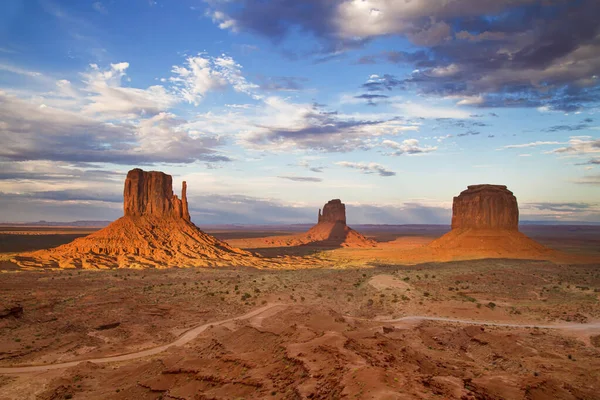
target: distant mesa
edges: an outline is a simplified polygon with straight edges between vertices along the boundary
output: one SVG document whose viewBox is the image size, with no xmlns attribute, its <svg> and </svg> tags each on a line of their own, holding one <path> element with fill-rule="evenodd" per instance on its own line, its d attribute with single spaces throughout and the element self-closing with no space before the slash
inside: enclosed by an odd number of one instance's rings
<svg viewBox="0 0 600 400">
<path fill-rule="evenodd" d="M 517 200 L 511 191 L 508 190 L 506 186 L 484 184 L 470 186 L 458 196 L 454 198 L 453 204 L 452 225 L 452 229 L 485 229 L 518 230 L 519 214 Z"/>
<path fill-rule="evenodd" d="M 323 208 L 319 210 L 317 224 L 305 233 L 297 235 L 272 238 L 267 239 L 268 243 L 274 245 L 293 246 L 340 247 L 372 247 L 376 246 L 376 242 L 364 236 L 346 225 L 346 208 L 340 199 L 334 199 L 325 204 Z"/>
<path fill-rule="evenodd" d="M 257 258 L 250 253 L 233 247 L 200 230 L 190 220 L 187 196 L 187 184 L 183 182 L 181 198 L 173 193 L 171 176 L 162 172 L 134 169 L 128 172 L 124 189 L 124 216 L 102 229 L 90 235 L 53 249 L 24 253 L 12 260 L 22 267 L 87 268 L 149 268 L 204 266 L 257 266 Z"/>
<path fill-rule="evenodd" d="M 506 186 L 500 185 L 481 184 L 470 186 L 453 199 L 452 230 L 448 233 L 430 243 L 424 250 L 430 251 L 432 256 L 437 259 L 502 258 L 527 258 L 536 259 L 545 258 L 554 252 L 519 232 L 519 213 L 517 199 Z"/>
<path fill-rule="evenodd" d="M 346 213 L 345 204 L 342 203 L 340 199 L 334 199 L 325 204 L 323 208 L 323 212 L 321 214 L 321 209 L 319 209 L 318 218 L 318 223 L 334 223 L 338 222 L 341 223 L 346 224 Z"/>
</svg>

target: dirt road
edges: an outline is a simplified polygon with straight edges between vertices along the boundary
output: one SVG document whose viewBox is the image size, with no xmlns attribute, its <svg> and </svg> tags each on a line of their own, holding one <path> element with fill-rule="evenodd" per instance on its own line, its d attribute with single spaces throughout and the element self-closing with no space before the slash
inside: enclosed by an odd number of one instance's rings
<svg viewBox="0 0 600 400">
<path fill-rule="evenodd" d="M 208 328 L 212 326 L 217 326 L 236 321 L 240 321 L 260 316 L 262 313 L 279 308 L 283 309 L 291 306 L 287 304 L 271 303 L 241 316 L 231 318 L 219 321 L 201 324 L 184 333 L 176 340 L 168 344 L 136 352 L 114 356 L 43 365 L 12 367 L 0 367 L 0 374 L 16 374 L 40 372 L 71 367 L 83 362 L 102 363 L 107 363 L 127 361 L 155 355 L 164 351 L 173 346 L 183 346 L 194 339 Z M 353 317 L 345 317 L 350 319 L 361 320 L 379 323 L 394 323 L 428 321 L 435 321 L 465 324 L 491 326 L 519 328 L 558 329 L 569 330 L 600 330 L 600 322 L 588 324 L 564 324 L 550 325 L 518 324 L 500 323 L 488 321 L 478 321 L 425 316 L 406 316 L 395 319 L 368 319 Z"/>
</svg>

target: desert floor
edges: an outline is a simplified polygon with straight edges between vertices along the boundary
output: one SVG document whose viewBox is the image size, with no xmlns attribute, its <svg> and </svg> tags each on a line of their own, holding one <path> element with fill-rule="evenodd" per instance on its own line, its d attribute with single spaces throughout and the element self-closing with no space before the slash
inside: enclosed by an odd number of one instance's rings
<svg viewBox="0 0 600 400">
<path fill-rule="evenodd" d="M 360 232 L 382 243 L 376 249 L 329 249 L 273 247 L 266 246 L 264 237 L 298 233 L 292 230 L 213 229 L 212 234 L 234 245 L 249 248 L 270 258 L 281 254 L 314 255 L 315 269 L 259 270 L 248 268 L 140 270 L 19 270 L 8 261 L 15 252 L 51 247 L 88 233 L 90 229 L 3 227 L 0 237 L 0 399 L 338 399 L 600 399 L 600 265 L 596 263 L 572 265 L 545 261 L 492 259 L 404 265 L 393 257 L 394 249 L 405 250 L 427 243 L 447 231 L 442 227 L 369 228 Z M 540 242 L 555 249 L 593 257 L 600 255 L 600 230 L 596 227 L 524 227 L 522 231 Z M 2 315 L 2 310 L 17 303 L 23 307 L 23 315 Z"/>
</svg>

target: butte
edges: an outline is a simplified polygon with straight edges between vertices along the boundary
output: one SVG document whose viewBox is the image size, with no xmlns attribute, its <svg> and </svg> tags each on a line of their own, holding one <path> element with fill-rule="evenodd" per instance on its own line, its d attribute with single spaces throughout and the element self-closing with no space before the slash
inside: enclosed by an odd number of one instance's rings
<svg viewBox="0 0 600 400">
<path fill-rule="evenodd" d="M 549 259 L 554 257 L 556 252 L 536 242 L 519 231 L 519 211 L 516 197 L 503 185 L 480 184 L 470 186 L 458 196 L 453 198 L 452 221 L 451 231 L 427 245 L 423 250 L 430 251 L 435 259 L 449 260 L 456 259 L 489 258 Z"/>
<path fill-rule="evenodd" d="M 325 204 L 322 210 L 319 209 L 317 224 L 304 233 L 298 235 L 270 238 L 266 240 L 270 244 L 289 246 L 298 246 L 335 247 L 372 247 L 376 246 L 376 242 L 364 236 L 348 226 L 346 222 L 346 210 L 345 205 L 338 199 L 334 199 Z"/>
<path fill-rule="evenodd" d="M 14 258 L 13 262 L 22 267 L 76 268 L 96 269 L 119 268 L 146 268 L 234 266 L 257 266 L 259 259 L 248 252 L 231 246 L 202 231 L 191 222 L 188 206 L 186 182 L 183 181 L 181 199 L 172 192 L 172 177 L 162 172 L 134 169 L 128 172 L 124 189 L 124 216 L 115 221 L 105 228 L 87 236 L 53 249 L 24 253 Z"/>
</svg>

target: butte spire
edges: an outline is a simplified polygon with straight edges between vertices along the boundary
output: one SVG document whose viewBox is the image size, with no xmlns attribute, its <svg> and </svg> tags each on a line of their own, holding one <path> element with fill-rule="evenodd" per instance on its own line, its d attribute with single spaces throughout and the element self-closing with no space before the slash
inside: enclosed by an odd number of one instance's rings
<svg viewBox="0 0 600 400">
<path fill-rule="evenodd" d="M 12 260 L 23 267 L 78 268 L 151 268 L 206 266 L 259 266 L 259 260 L 250 253 L 233 247 L 202 231 L 191 222 L 187 198 L 187 184 L 183 181 L 181 199 L 173 193 L 171 176 L 162 172 L 133 169 L 127 173 L 124 188 L 124 216 L 115 221 L 105 228 L 92 234 L 56 248 L 20 254 Z"/>
</svg>

